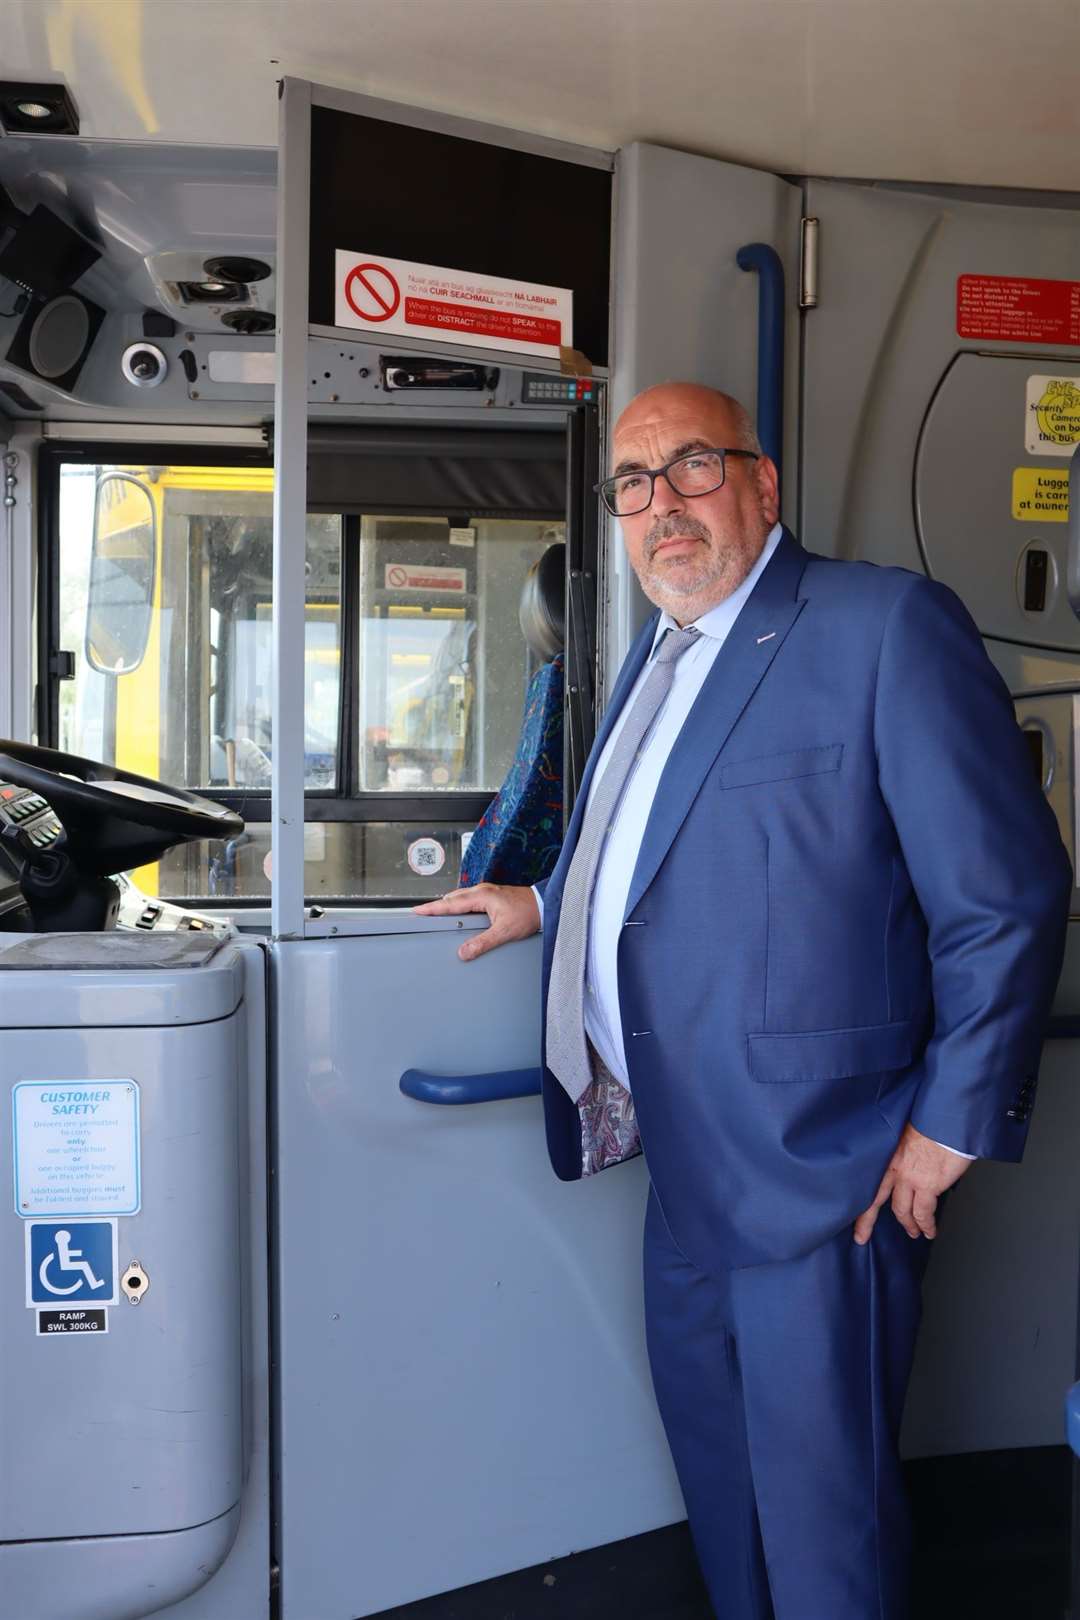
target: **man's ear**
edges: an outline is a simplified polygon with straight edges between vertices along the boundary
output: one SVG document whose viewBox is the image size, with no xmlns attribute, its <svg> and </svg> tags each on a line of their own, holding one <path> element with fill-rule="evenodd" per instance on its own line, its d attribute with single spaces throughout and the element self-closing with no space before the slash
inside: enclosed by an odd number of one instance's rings
<svg viewBox="0 0 1080 1620">
<path fill-rule="evenodd" d="M 755 483 L 761 504 L 762 514 L 772 528 L 779 519 L 779 482 L 778 471 L 774 462 L 767 456 L 761 455 L 754 464 L 753 470 Z"/>
</svg>

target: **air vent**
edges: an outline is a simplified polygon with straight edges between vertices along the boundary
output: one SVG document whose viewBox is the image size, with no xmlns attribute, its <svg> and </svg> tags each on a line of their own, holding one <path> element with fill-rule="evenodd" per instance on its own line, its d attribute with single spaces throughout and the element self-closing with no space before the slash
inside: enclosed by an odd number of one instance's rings
<svg viewBox="0 0 1080 1620">
<path fill-rule="evenodd" d="M 271 266 L 264 261 L 250 257 L 234 255 L 222 255 L 205 260 L 204 268 L 207 278 L 220 281 L 245 285 L 268 279 L 272 273 Z"/>
<path fill-rule="evenodd" d="M 222 323 L 231 330 L 239 334 L 247 336 L 267 333 L 274 330 L 276 322 L 273 312 L 253 309 L 238 309 L 226 312 L 222 317 Z"/>
</svg>

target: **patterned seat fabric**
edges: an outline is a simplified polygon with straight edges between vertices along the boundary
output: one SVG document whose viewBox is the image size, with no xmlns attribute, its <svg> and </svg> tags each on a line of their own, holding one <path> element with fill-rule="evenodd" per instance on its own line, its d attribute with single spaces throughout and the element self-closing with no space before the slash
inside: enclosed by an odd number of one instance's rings
<svg viewBox="0 0 1080 1620">
<path fill-rule="evenodd" d="M 460 883 L 463 888 L 484 881 L 527 886 L 549 876 L 557 860 L 562 842 L 563 766 L 563 719 L 564 655 L 560 653 L 534 675 L 527 690 L 523 723 L 515 757 L 502 787 L 476 828 L 462 863 Z"/>
</svg>

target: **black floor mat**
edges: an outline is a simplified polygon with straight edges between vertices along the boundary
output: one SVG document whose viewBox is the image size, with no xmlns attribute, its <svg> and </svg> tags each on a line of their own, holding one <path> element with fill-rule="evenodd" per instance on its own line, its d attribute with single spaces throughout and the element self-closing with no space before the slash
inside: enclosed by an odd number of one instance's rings
<svg viewBox="0 0 1080 1620">
<path fill-rule="evenodd" d="M 1064 1446 L 922 1460 L 907 1466 L 914 1521 L 912 1620 L 1063 1620 L 1068 1602 L 1072 1459 Z M 715 1620 L 698 1571 L 686 1525 L 682 1524 L 385 1612 L 378 1620 Z"/>
</svg>

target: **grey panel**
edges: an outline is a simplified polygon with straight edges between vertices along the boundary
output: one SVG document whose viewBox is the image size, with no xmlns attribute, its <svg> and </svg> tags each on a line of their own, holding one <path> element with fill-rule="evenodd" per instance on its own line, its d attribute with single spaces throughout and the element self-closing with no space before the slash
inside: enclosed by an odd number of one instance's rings
<svg viewBox="0 0 1080 1620">
<path fill-rule="evenodd" d="M 241 1261 L 240 1279 L 243 1359 L 243 1488 L 235 1537 L 221 1567 L 187 1599 L 160 1611 L 171 1620 L 268 1620 L 270 1609 L 270 1530 L 268 1265 L 267 1130 L 266 955 L 258 945 L 244 948 L 245 985 L 241 1035 L 241 1091 L 239 1100 Z"/>
<path fill-rule="evenodd" d="M 954 355 L 962 350 L 1022 354 L 1032 373 L 1077 360 L 1076 348 L 963 341 L 956 332 L 957 280 L 962 273 L 1070 279 L 1076 275 L 1077 212 L 1071 210 L 1010 207 L 813 180 L 807 187 L 807 212 L 820 217 L 820 305 L 805 318 L 801 538 L 814 550 L 922 568 L 912 509 L 912 479 L 919 434 L 936 387 Z M 982 479 L 986 469 L 977 439 L 966 434 L 958 447 L 957 474 L 964 482 Z M 1011 413 L 1017 466 L 1025 459 L 1023 400 Z M 980 534 L 975 524 L 965 526 L 973 567 L 978 567 Z"/>
<path fill-rule="evenodd" d="M 925 1286 L 925 1312 L 901 1438 L 905 1456 L 922 1456 L 1064 1443 L 1063 1394 L 1077 1376 L 1076 1321 L 1077 1280 L 1080 1275 L 1080 1179 L 1076 1172 L 1080 1124 L 1080 1042 L 1048 1042 L 1042 1062 L 1039 1095 L 1023 1165 L 976 1164 L 949 1196 Z"/>
<path fill-rule="evenodd" d="M 758 240 L 773 246 L 784 263 L 787 284 L 784 503 L 786 521 L 795 523 L 797 487 L 799 332 L 797 285 L 801 190 L 762 171 L 636 142 L 618 154 L 614 254 L 612 420 L 640 389 L 668 380 L 698 381 L 736 395 L 754 415 L 757 410 L 758 277 L 736 265 L 738 248 Z M 616 538 L 611 567 L 615 587 L 609 631 L 616 654 L 608 660 L 609 689 L 631 637 L 651 610 L 637 587 Z"/>
<path fill-rule="evenodd" d="M 539 1098 L 454 1108 L 428 1106 L 401 1097 L 398 1078 L 408 1066 L 459 1074 L 535 1065 L 539 1052 L 539 940 L 524 941 L 465 966 L 455 955 L 461 935 L 455 931 L 284 943 L 272 946 L 277 1060 L 280 1545 L 283 1620 L 347 1620 L 675 1521 L 683 1511 L 652 1396 L 642 1325 L 640 1250 L 646 1180 L 641 1160 L 580 1183 L 561 1185 L 548 1168 Z"/>
<path fill-rule="evenodd" d="M 1028 645 L 1080 650 L 1080 623 L 1069 601 L 1066 583 L 1069 524 L 1061 520 L 1067 508 L 1068 460 L 1040 455 L 1025 448 L 1028 380 L 1051 369 L 1059 377 L 1080 379 L 1080 364 L 964 352 L 955 358 L 943 376 L 920 434 L 915 467 L 915 501 L 918 532 L 929 573 L 959 592 L 985 635 L 1017 640 Z M 1043 554 L 1042 589 L 1028 559 L 1031 552 Z"/>
<path fill-rule="evenodd" d="M 187 1610 L 162 1609 L 203 1583 L 223 1562 L 237 1533 L 239 1510 L 236 1506 L 214 1520 L 187 1530 L 121 1537 L 105 1536 L 88 1540 L 11 1544 L 0 1549 L 5 1620 L 138 1620 L 163 1612 L 178 1614 Z M 267 1606 L 218 1610 L 212 1620 L 266 1620 Z"/>
<path fill-rule="evenodd" d="M 242 994 L 243 975 L 237 946 L 208 946 L 204 935 L 195 951 L 210 949 L 214 960 L 197 967 L 185 966 L 182 958 L 167 965 L 165 959 L 174 946 L 155 947 L 155 939 L 166 941 L 184 937 L 179 935 L 114 935 L 23 936 L 12 934 L 0 937 L 0 1028 L 52 1029 L 61 1021 L 81 1028 L 146 1026 L 207 1022 L 224 1018 L 238 1007 Z M 101 944 L 88 941 L 115 940 L 115 955 L 103 960 Z M 14 954 L 17 971 L 3 972 L 4 955 Z M 71 965 L 61 972 L 58 965 L 69 952 Z"/>
<path fill-rule="evenodd" d="M 133 1078 L 140 1087 L 143 1201 L 139 1214 L 119 1220 L 119 1269 L 138 1258 L 151 1283 L 137 1308 L 124 1301 L 111 1308 L 107 1335 L 35 1337 L 35 1313 L 24 1305 L 24 1223 L 7 1204 L 0 1226 L 5 1377 L 0 1385 L 0 1427 L 6 1451 L 0 1493 L 0 1542 L 125 1535 L 186 1529 L 218 1517 L 239 1501 L 241 1481 L 239 1244 L 237 1197 L 238 1019 L 170 1028 L 0 1029 L 0 1070 L 9 1086 L 21 1080 Z M 13 1186 L 10 1132 L 4 1131 L 0 1185 Z M 49 976 L 58 1000 L 65 994 L 59 974 Z"/>
</svg>

